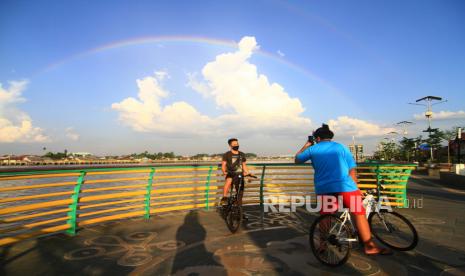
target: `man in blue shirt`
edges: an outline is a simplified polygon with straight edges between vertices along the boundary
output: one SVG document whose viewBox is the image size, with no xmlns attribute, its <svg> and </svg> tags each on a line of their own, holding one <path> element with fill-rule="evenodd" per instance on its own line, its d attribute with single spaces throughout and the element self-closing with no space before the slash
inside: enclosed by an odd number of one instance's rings
<svg viewBox="0 0 465 276">
<path fill-rule="evenodd" d="M 371 233 L 362 202 L 361 193 L 357 186 L 356 169 L 356 163 L 347 147 L 339 143 L 331 141 L 334 136 L 328 125 L 324 124 L 313 133 L 316 142 L 315 146 L 311 138 L 295 156 L 295 163 L 304 163 L 310 159 L 315 172 L 314 180 L 315 184 L 315 192 L 318 196 L 318 200 L 326 200 L 328 196 L 342 196 L 343 204 L 345 208 L 349 208 L 353 216 L 367 255 L 391 254 L 390 250 L 378 248 L 371 238 Z M 324 209 L 319 213 L 323 214 L 328 212 Z"/>
</svg>

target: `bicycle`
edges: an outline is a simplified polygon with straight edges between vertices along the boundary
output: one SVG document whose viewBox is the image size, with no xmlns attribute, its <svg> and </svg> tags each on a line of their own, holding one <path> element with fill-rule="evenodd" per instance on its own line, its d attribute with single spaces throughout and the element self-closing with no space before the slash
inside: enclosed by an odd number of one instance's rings
<svg viewBox="0 0 465 276">
<path fill-rule="evenodd" d="M 242 197 L 242 193 L 244 189 L 244 177 L 258 178 L 252 174 L 244 175 L 242 173 L 234 176 L 232 182 L 230 190 L 230 195 L 228 199 L 227 204 L 222 205 L 219 209 L 222 217 L 225 219 L 227 225 L 230 231 L 233 233 L 237 232 L 241 225 L 243 217 L 243 212 L 241 202 Z M 237 193 L 233 194 L 233 186 L 235 189 Z"/>
<path fill-rule="evenodd" d="M 353 223 L 348 209 L 345 209 L 341 215 L 331 214 L 325 214 L 316 219 L 310 228 L 309 237 L 310 246 L 315 257 L 323 264 L 334 267 L 342 265 L 348 260 L 353 242 L 358 242 L 358 235 Z M 395 212 L 389 212 L 381 208 L 374 195 L 378 191 L 374 189 L 366 192 L 363 203 L 366 208 L 366 214 L 371 231 L 376 238 L 383 244 L 393 249 L 401 251 L 407 251 L 415 248 L 418 242 L 418 235 L 416 229 L 409 220 L 400 214 Z"/>
</svg>

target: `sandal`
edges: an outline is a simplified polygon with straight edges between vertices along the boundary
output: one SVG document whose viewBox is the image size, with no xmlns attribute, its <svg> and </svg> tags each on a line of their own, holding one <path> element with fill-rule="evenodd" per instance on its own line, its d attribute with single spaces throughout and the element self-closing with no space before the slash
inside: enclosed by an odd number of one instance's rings
<svg viewBox="0 0 465 276">
<path fill-rule="evenodd" d="M 392 255 L 393 253 L 393 251 L 387 248 L 381 248 L 378 252 L 372 253 L 365 253 L 365 255 L 369 256 L 386 255 Z"/>
</svg>

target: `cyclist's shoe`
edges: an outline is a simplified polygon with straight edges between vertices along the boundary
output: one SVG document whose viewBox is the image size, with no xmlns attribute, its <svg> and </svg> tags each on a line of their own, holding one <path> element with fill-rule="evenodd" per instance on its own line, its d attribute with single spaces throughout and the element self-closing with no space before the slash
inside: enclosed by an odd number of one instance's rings
<svg viewBox="0 0 465 276">
<path fill-rule="evenodd" d="M 387 248 L 380 248 L 375 245 L 372 239 L 371 239 L 366 242 L 364 242 L 364 250 L 365 254 L 369 256 L 384 255 L 391 255 L 393 254 L 392 250 L 391 250 Z"/>
<path fill-rule="evenodd" d="M 391 255 L 393 254 L 392 250 L 391 250 L 387 248 L 381 248 L 376 252 L 372 252 L 368 253 L 366 252 L 364 253 L 368 256 L 387 255 Z"/>
<path fill-rule="evenodd" d="M 228 201 L 229 197 L 223 197 L 220 202 L 221 205 L 227 205 L 228 203 Z"/>
</svg>

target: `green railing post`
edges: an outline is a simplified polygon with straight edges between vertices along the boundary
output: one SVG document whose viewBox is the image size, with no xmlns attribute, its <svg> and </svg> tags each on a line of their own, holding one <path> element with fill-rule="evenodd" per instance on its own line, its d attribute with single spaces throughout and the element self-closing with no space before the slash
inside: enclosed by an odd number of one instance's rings
<svg viewBox="0 0 465 276">
<path fill-rule="evenodd" d="M 206 181 L 205 198 L 206 196 L 205 202 L 206 200 L 206 210 L 209 210 L 209 193 L 210 183 L 211 175 L 213 168 L 213 166 L 210 166 L 208 174 Z"/>
<path fill-rule="evenodd" d="M 66 233 L 73 236 L 76 234 L 77 224 L 77 211 L 79 199 L 81 188 L 81 186 L 84 182 L 84 180 L 86 173 L 85 171 L 81 171 L 76 183 L 72 196 L 71 195 L 72 202 L 69 206 L 70 211 L 67 213 L 69 218 L 66 223 L 70 225 L 70 229 L 66 230 Z"/>
<path fill-rule="evenodd" d="M 405 208 L 409 208 L 409 201 L 407 197 L 407 189 L 408 179 L 411 174 L 412 170 L 408 169 L 403 171 L 404 174 L 408 173 L 410 175 L 408 176 L 402 176 L 401 178 L 406 181 L 401 184 L 404 186 L 402 193 L 403 203 L 404 203 L 403 206 Z"/>
<path fill-rule="evenodd" d="M 377 188 L 377 192 L 378 202 L 380 199 L 381 193 L 380 189 L 381 191 L 381 182 L 380 184 L 381 179 L 380 174 L 380 170 L 379 165 L 376 165 L 376 170 L 375 168 L 376 176 Z"/>
<path fill-rule="evenodd" d="M 150 209 L 151 195 L 152 189 L 153 179 L 155 172 L 155 168 L 151 168 L 147 185 L 146 189 L 145 202 L 145 212 L 144 217 L 145 219 L 149 219 L 150 217 Z"/>
<path fill-rule="evenodd" d="M 265 164 L 262 168 L 262 172 L 260 182 L 260 203 L 261 217 L 260 215 L 261 223 L 262 227 L 263 227 L 264 215 L 264 195 L 263 197 L 264 189 L 264 179 L 266 167 L 266 165 Z"/>
</svg>

